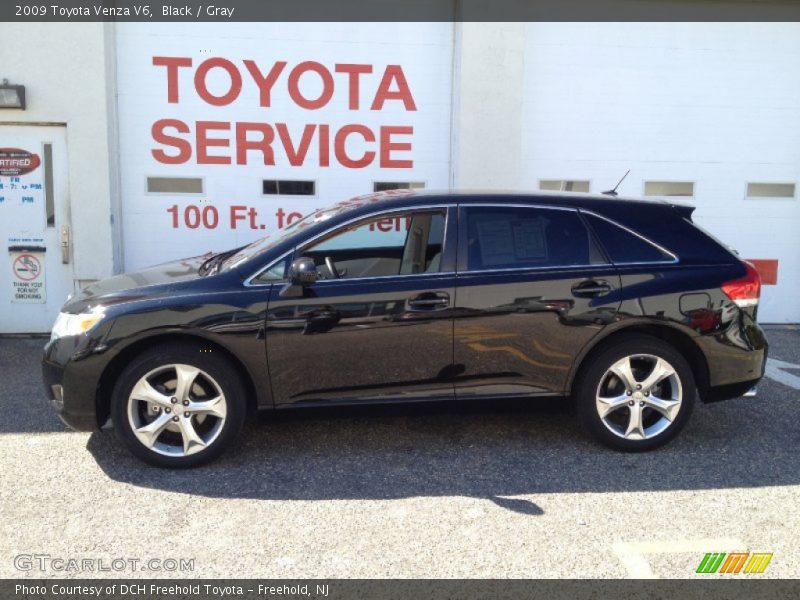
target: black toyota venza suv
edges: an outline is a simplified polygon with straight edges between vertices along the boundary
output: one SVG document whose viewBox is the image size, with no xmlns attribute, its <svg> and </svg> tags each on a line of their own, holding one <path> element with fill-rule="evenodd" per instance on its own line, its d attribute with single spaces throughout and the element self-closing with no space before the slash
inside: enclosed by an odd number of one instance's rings
<svg viewBox="0 0 800 600">
<path fill-rule="evenodd" d="M 136 456 L 158 466 L 189 467 L 213 459 L 235 440 L 248 414 L 257 409 L 285 409 L 320 405 L 551 396 L 573 396 L 581 425 L 607 446 L 626 451 L 651 450 L 669 441 L 686 425 L 697 397 L 707 402 L 742 396 L 763 376 L 768 344 L 756 320 L 761 281 L 755 269 L 691 222 L 692 207 L 667 203 L 577 194 L 446 194 L 390 192 L 355 198 L 314 213 L 243 248 L 210 256 L 183 260 L 100 281 L 71 298 L 62 309 L 44 353 L 43 368 L 46 391 L 63 420 L 77 430 L 95 430 L 110 418 L 118 435 Z"/>
</svg>

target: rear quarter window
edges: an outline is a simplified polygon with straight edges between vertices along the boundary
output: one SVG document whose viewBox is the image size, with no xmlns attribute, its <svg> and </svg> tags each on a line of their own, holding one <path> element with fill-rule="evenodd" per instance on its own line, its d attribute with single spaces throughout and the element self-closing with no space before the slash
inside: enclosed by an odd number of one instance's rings
<svg viewBox="0 0 800 600">
<path fill-rule="evenodd" d="M 589 223 L 612 262 L 617 264 L 669 262 L 675 261 L 675 257 L 644 238 L 610 221 L 591 214 L 584 214 Z"/>
</svg>

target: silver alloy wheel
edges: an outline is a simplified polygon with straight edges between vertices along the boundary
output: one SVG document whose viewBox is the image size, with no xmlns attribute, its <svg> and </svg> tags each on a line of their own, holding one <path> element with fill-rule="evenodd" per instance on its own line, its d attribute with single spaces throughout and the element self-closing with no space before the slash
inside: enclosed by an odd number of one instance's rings
<svg viewBox="0 0 800 600">
<path fill-rule="evenodd" d="M 674 367 L 661 357 L 648 354 L 635 354 L 620 359 L 609 368 L 601 379 L 596 392 L 596 409 L 605 426 L 614 434 L 624 439 L 639 440 L 652 438 L 660 434 L 672 424 L 679 413 L 682 401 L 682 389 L 680 379 Z"/>
<path fill-rule="evenodd" d="M 186 456 L 202 451 L 213 443 L 220 436 L 227 414 L 227 402 L 220 386 L 209 374 L 196 367 L 184 364 L 172 364 L 159 367 L 147 373 L 135 384 L 128 398 L 127 409 L 128 420 L 133 432 L 139 441 L 150 450 L 166 456 Z"/>
</svg>

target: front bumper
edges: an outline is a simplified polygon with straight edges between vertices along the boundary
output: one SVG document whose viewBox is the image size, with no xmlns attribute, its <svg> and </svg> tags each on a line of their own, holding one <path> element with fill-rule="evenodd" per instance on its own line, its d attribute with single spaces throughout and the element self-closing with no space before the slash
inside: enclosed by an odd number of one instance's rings
<svg viewBox="0 0 800 600">
<path fill-rule="evenodd" d="M 97 378 L 88 373 L 84 366 L 73 360 L 76 355 L 80 357 L 80 340 L 76 338 L 61 338 L 46 343 L 42 363 L 42 373 L 45 392 L 50 403 L 64 423 L 71 428 L 78 431 L 94 431 L 98 429 L 95 401 L 97 382 Z"/>
</svg>

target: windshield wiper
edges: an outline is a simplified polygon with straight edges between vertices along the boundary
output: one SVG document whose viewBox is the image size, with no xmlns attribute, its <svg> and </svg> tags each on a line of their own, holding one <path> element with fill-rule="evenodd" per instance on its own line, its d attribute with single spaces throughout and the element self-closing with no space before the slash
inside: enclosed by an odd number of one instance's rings
<svg viewBox="0 0 800 600">
<path fill-rule="evenodd" d="M 238 252 L 242 248 L 238 248 L 213 255 L 204 261 L 198 270 L 199 275 L 204 276 L 216 273 L 224 261 Z"/>
<path fill-rule="evenodd" d="M 218 255 L 213 255 L 204 261 L 201 265 L 198 270 L 198 274 L 202 276 L 205 275 L 208 270 L 213 263 L 217 258 Z"/>
<path fill-rule="evenodd" d="M 204 261 L 198 270 L 198 275 L 204 276 L 210 273 L 212 269 L 218 266 L 223 259 L 227 253 L 220 253 L 212 256 Z"/>
</svg>

